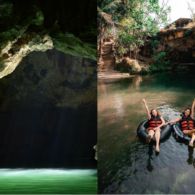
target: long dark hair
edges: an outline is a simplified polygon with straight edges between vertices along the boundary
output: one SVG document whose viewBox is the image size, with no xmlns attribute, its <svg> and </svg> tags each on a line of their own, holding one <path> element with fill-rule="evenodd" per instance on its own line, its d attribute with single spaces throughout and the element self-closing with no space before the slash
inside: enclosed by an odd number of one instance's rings
<svg viewBox="0 0 195 195">
<path fill-rule="evenodd" d="M 152 109 L 151 109 L 150 113 L 151 117 L 155 117 L 153 114 L 152 113 L 153 110 L 156 110 L 157 112 L 157 116 L 156 117 L 162 117 L 161 116 L 161 115 L 159 111 L 155 109 Z"/>
<path fill-rule="evenodd" d="M 182 112 L 181 116 L 184 117 L 185 117 L 185 112 L 186 110 L 190 110 L 190 112 L 189 116 L 191 116 L 191 112 L 192 112 L 191 108 L 187 107 L 189 108 L 187 108 Z"/>
</svg>

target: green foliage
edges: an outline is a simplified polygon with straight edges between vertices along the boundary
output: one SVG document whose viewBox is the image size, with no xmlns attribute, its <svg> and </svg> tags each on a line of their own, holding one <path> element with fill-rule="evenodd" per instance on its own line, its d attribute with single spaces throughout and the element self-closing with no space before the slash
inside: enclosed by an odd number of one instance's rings
<svg viewBox="0 0 195 195">
<path fill-rule="evenodd" d="M 165 52 L 160 52 L 153 55 L 153 61 L 154 61 L 152 65 L 151 63 L 150 70 L 151 72 L 160 71 L 167 70 L 169 68 L 170 62 L 171 61 L 167 60 L 167 53 Z"/>
<path fill-rule="evenodd" d="M 112 20 L 113 26 L 106 25 L 106 19 L 99 17 L 98 26 L 101 27 L 103 21 L 104 23 L 104 32 L 105 34 L 105 29 L 114 28 L 114 25 L 117 33 L 113 35 L 116 41 L 117 46 L 119 55 L 123 55 L 130 50 L 135 50 L 142 46 L 148 37 L 154 36 L 159 31 L 159 27 L 166 24 L 168 19 L 167 17 L 170 10 L 170 8 L 165 6 L 161 7 L 158 0 L 102 0 L 98 0 L 98 7 L 101 13 L 106 13 Z M 103 29 L 99 28 L 101 32 L 101 30 Z"/>
<path fill-rule="evenodd" d="M 56 20 L 56 24 L 49 29 L 44 27 L 44 17 L 43 10 L 41 10 L 39 6 L 34 5 L 29 11 L 29 15 L 28 13 L 24 15 L 23 14 L 15 16 L 13 10 L 13 2 L 9 0 L 5 0 L 7 1 L 1 2 L 0 9 L 0 23 L 3 28 L 0 31 L 0 51 L 10 42 L 16 41 L 19 38 L 25 38 L 25 35 L 30 36 L 37 33 L 41 36 L 35 36 L 34 41 L 38 43 L 42 37 L 41 35 L 50 34 L 54 43 L 55 47 L 63 52 L 68 53 L 74 55 L 81 56 L 89 58 L 96 60 L 96 51 L 97 49 L 96 44 L 96 40 L 97 30 L 94 25 L 90 23 L 80 32 L 78 32 L 78 38 L 71 34 L 67 33 L 63 33 L 59 26 L 59 24 Z M 0 70 L 2 65 L 1 58 L 0 60 Z"/>
<path fill-rule="evenodd" d="M 21 27 L 19 30 L 19 27 L 15 26 L 17 27 L 14 27 L 6 31 L 2 32 L 0 32 L 0 38 L 1 42 L 0 45 L 0 49 L 4 47 L 7 43 L 8 41 L 12 41 L 18 37 L 21 33 L 22 29 L 21 31 Z"/>
<path fill-rule="evenodd" d="M 189 30 L 185 31 L 184 36 L 187 36 L 185 37 L 192 35 L 193 34 L 193 30 L 191 29 L 187 29 Z"/>
<path fill-rule="evenodd" d="M 154 53 L 160 43 L 160 41 L 156 39 L 151 40 L 150 43 L 153 51 Z"/>
<path fill-rule="evenodd" d="M 32 19 L 31 24 L 33 24 L 37 26 L 39 26 L 43 25 L 44 20 L 44 16 L 42 12 L 41 12 L 39 9 L 36 13 L 35 17 Z"/>
<path fill-rule="evenodd" d="M 56 33 L 58 34 L 51 34 L 53 42 L 54 42 L 54 46 L 61 51 L 65 53 L 72 54 L 70 55 L 80 56 L 93 59 L 96 60 L 96 45 L 94 45 L 82 42 L 79 38 L 75 37 L 73 34 L 65 33 L 67 34 L 60 33 Z"/>
<path fill-rule="evenodd" d="M 143 45 L 147 38 L 148 37 L 156 35 L 156 34 L 159 30 L 159 26 L 161 23 L 161 25 L 166 22 L 167 18 L 161 17 L 162 8 L 159 6 L 158 1 L 154 0 L 142 1 L 144 0 L 135 1 L 129 0 L 129 5 L 133 5 L 127 13 L 125 17 L 127 18 L 125 19 L 130 21 L 129 24 L 126 24 L 122 26 L 124 27 L 120 29 L 118 39 L 119 37 L 119 41 L 118 45 L 121 47 L 127 47 L 128 44 L 130 49 L 131 50 L 135 50 L 141 46 Z M 126 38 L 123 42 L 124 38 L 121 42 L 121 37 L 125 36 L 126 33 Z M 120 35 L 122 34 L 123 36 Z"/>
<path fill-rule="evenodd" d="M 1 40 L 7 39 L 5 40 L 11 40 L 15 38 L 20 34 L 18 29 L 16 28 L 12 28 L 7 31 L 0 33 Z"/>
<path fill-rule="evenodd" d="M 9 18 L 12 12 L 12 7 L 13 7 L 11 3 L 6 2 L 6 3 L 1 4 L 0 9 L 0 19 L 4 18 L 8 19 L 6 18 Z"/>
</svg>

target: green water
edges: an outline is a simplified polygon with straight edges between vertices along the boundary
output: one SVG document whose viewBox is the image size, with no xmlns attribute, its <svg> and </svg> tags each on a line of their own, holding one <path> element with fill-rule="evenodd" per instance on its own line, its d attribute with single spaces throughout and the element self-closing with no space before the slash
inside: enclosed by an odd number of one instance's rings
<svg viewBox="0 0 195 195">
<path fill-rule="evenodd" d="M 53 169 L 0 169 L 0 194 L 95 194 L 97 191 L 97 175 L 96 177 L 97 171 L 95 170 L 75 170 Z"/>
<path fill-rule="evenodd" d="M 145 97 L 148 102 L 149 108 L 158 108 L 166 120 L 169 120 L 178 117 L 183 109 L 191 105 L 192 101 L 195 96 L 195 81 L 194 72 L 189 73 L 159 74 L 147 76 L 138 76 L 131 78 L 114 81 L 99 81 L 98 86 L 98 159 L 99 193 L 134 193 L 139 194 L 150 193 L 195 193 L 195 187 L 194 183 L 195 173 L 195 162 L 194 151 L 184 144 L 179 142 L 171 135 L 168 140 L 160 144 L 161 151 L 159 155 L 155 154 L 153 147 L 143 143 L 137 138 L 136 133 L 137 127 L 142 120 L 146 119 L 146 115 L 144 107 L 141 100 Z"/>
</svg>

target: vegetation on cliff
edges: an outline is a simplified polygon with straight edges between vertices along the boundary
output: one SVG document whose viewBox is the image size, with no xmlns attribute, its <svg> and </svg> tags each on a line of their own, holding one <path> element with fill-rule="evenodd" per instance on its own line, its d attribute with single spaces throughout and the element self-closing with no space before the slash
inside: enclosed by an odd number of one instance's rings
<svg viewBox="0 0 195 195">
<path fill-rule="evenodd" d="M 25 1 L 23 0 L 19 2 L 15 0 L 6 0 L 4 1 L 0 1 L 1 4 L 0 9 L 0 40 L 1 40 L 0 47 L 0 60 L 1 68 L 3 68 L 4 61 L 8 59 L 12 55 L 16 53 L 25 46 L 29 44 L 33 45 L 43 44 L 45 36 L 49 36 L 53 43 L 53 47 L 65 53 L 70 54 L 75 56 L 79 56 L 96 60 L 96 36 L 94 14 L 90 15 L 95 8 L 94 2 L 89 3 L 85 1 L 76 5 L 72 3 L 69 5 L 67 2 L 59 0 L 50 2 L 44 1 L 40 2 L 36 0 Z M 75 25 L 76 19 L 72 18 L 72 14 L 70 10 L 75 10 L 75 17 L 78 19 L 79 14 L 83 13 L 77 25 Z M 10 44 L 14 48 L 10 48 L 9 52 L 5 52 L 5 48 L 9 47 Z M 85 7 L 82 11 L 83 5 Z"/>
<path fill-rule="evenodd" d="M 115 46 L 115 54 L 118 61 L 122 62 L 123 58 L 126 57 L 137 59 L 139 50 L 145 43 L 149 37 L 155 36 L 159 31 L 160 27 L 167 24 L 168 19 L 168 15 L 170 8 L 166 4 L 160 5 L 158 0 L 122 0 L 118 1 L 104 0 L 98 0 L 98 26 L 99 34 L 98 38 L 99 58 L 101 58 L 101 48 L 105 39 L 110 38 L 114 40 Z"/>
</svg>

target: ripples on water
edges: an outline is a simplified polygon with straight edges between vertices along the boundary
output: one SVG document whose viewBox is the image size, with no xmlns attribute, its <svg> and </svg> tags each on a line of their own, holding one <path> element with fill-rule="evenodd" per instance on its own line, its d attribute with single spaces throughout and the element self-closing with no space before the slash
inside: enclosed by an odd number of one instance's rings
<svg viewBox="0 0 195 195">
<path fill-rule="evenodd" d="M 193 178 L 195 177 L 195 160 L 193 156 L 193 150 L 189 149 L 187 145 L 177 142 L 172 135 L 168 140 L 161 144 L 161 152 L 157 157 L 154 152 L 153 146 L 142 143 L 136 136 L 136 128 L 141 121 L 147 117 L 141 99 L 146 98 L 150 108 L 158 108 L 166 120 L 177 118 L 183 109 L 190 106 L 195 95 L 195 90 L 193 87 L 195 83 L 195 79 L 184 74 L 179 77 L 171 75 L 162 75 L 146 76 L 143 77 L 139 76 L 129 79 L 125 79 L 110 83 L 106 83 L 99 82 L 98 89 L 98 127 L 99 161 L 98 165 L 99 177 L 99 192 L 104 193 L 195 193 L 195 187 Z"/>
<path fill-rule="evenodd" d="M 74 170 L 66 169 L 68 170 L 62 169 L 0 169 L 0 194 L 67 194 L 65 193 L 72 194 L 80 193 L 87 194 L 95 194 L 97 191 L 97 181 L 96 170 L 92 170 L 72 169 Z"/>
</svg>

